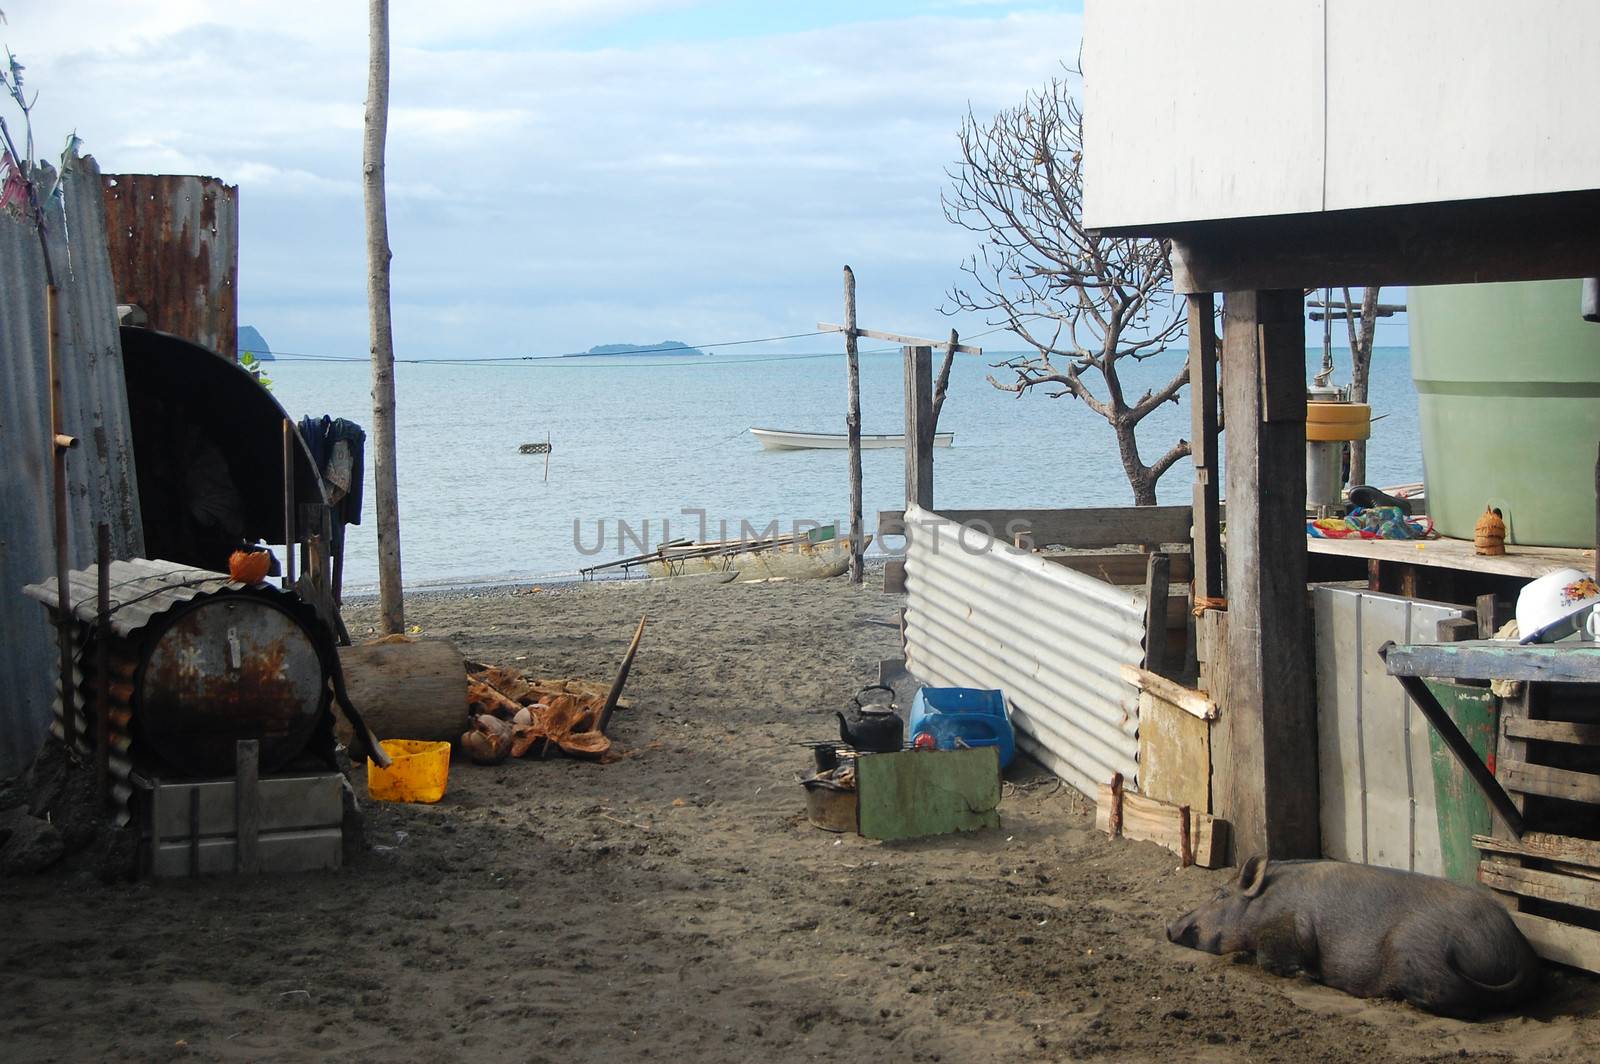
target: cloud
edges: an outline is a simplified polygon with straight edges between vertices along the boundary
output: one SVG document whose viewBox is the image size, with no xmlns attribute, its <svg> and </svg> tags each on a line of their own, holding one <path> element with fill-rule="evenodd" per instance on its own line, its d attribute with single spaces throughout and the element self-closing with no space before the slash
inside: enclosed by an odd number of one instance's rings
<svg viewBox="0 0 1600 1064">
<path fill-rule="evenodd" d="M 840 266 L 851 262 L 861 281 L 862 314 L 885 328 L 942 332 L 950 326 L 936 311 L 973 237 L 944 222 L 937 201 L 968 102 L 980 115 L 1014 103 L 1077 54 L 1077 14 L 980 8 L 958 14 L 845 22 L 821 28 L 594 48 L 564 46 L 566 33 L 602 40 L 647 18 L 669 27 L 688 0 L 570 0 L 527 5 L 395 3 L 388 172 L 397 328 L 403 345 L 457 355 L 498 353 L 509 343 L 551 354 L 605 341 L 674 336 L 692 342 L 802 331 L 837 314 Z M 75 128 L 107 172 L 206 172 L 241 185 L 241 314 L 286 351 L 366 351 L 364 244 L 361 229 L 361 135 L 367 70 L 363 4 L 132 4 L 95 1 L 18 7 L 4 33 L 29 67 L 41 145 Z"/>
</svg>

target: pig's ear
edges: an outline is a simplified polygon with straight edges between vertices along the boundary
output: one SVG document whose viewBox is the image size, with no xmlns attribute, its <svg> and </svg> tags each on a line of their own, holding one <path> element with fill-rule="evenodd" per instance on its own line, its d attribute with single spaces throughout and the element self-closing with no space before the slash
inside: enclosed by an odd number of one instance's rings
<svg viewBox="0 0 1600 1064">
<path fill-rule="evenodd" d="M 1268 860 L 1263 854 L 1249 857 L 1241 868 L 1238 879 L 1238 886 L 1245 897 L 1257 897 L 1264 888 L 1267 876 Z"/>
</svg>

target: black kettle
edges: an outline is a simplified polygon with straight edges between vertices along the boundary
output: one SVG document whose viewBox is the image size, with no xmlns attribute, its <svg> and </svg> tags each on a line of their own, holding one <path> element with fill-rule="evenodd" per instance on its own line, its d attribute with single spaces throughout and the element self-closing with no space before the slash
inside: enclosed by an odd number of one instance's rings
<svg viewBox="0 0 1600 1064">
<path fill-rule="evenodd" d="M 851 710 L 838 712 L 841 739 L 857 751 L 867 753 L 897 752 L 902 748 L 904 739 L 904 722 L 897 712 L 892 700 L 893 689 L 885 685 L 870 685 L 855 696 Z M 862 698 L 868 691 L 880 690 L 888 692 L 891 702 L 863 704 Z"/>
</svg>

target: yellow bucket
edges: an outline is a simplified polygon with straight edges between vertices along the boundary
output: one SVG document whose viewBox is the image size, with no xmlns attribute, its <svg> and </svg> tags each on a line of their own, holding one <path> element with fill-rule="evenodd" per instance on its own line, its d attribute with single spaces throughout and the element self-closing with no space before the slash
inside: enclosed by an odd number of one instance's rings
<svg viewBox="0 0 1600 1064">
<path fill-rule="evenodd" d="M 449 742 L 405 740 L 384 740 L 380 743 L 393 760 L 389 769 L 381 768 L 369 759 L 367 780 L 370 797 L 378 801 L 417 803 L 435 803 L 446 793 L 451 747 Z"/>
</svg>

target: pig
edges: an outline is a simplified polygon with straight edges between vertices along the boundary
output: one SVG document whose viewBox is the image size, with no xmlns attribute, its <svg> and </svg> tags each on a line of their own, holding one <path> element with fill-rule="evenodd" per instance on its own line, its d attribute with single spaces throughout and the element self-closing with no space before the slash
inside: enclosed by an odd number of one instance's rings
<svg viewBox="0 0 1600 1064">
<path fill-rule="evenodd" d="M 1221 887 L 1210 901 L 1172 922 L 1165 931 L 1170 942 L 1216 954 L 1253 953 L 1260 967 L 1283 976 L 1300 972 L 1357 997 L 1391 997 L 1442 1015 L 1465 1019 L 1513 1008 L 1536 992 L 1542 975 L 1538 959 L 1510 917 L 1488 892 L 1417 873 L 1324 860 L 1269 861 L 1262 855 L 1247 859 L 1235 880 Z"/>
</svg>

